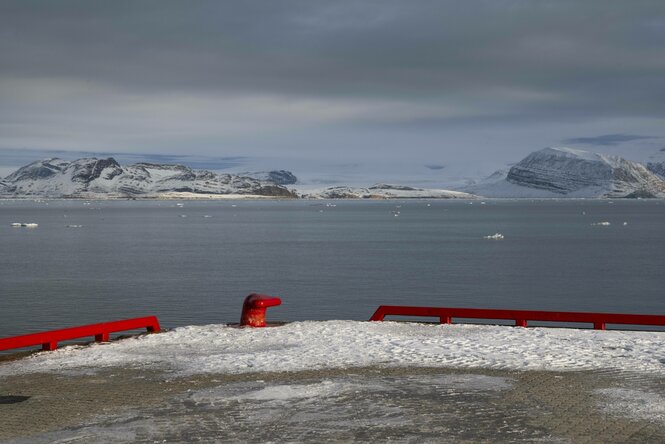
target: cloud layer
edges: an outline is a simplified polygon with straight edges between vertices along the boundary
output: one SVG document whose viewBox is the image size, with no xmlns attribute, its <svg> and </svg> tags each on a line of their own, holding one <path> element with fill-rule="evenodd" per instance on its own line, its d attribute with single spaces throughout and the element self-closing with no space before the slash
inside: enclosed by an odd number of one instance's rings
<svg viewBox="0 0 665 444">
<path fill-rule="evenodd" d="M 409 155 L 421 166 L 482 158 L 509 159 L 562 140 L 599 145 L 590 140 L 600 134 L 628 134 L 635 138 L 615 141 L 621 143 L 643 140 L 642 136 L 665 137 L 665 4 L 661 1 L 567 1 L 481 0 L 470 2 L 444 1 L 282 1 L 278 2 L 168 1 L 47 1 L 11 0 L 0 3 L 0 149 L 21 148 L 241 156 L 329 159 L 348 158 L 366 162 L 379 156 L 401 162 Z"/>
</svg>

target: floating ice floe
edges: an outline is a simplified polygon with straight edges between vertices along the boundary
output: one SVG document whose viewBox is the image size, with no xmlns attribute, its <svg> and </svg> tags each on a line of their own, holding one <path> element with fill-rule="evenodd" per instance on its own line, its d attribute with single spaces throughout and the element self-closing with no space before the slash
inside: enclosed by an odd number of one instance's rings
<svg viewBox="0 0 665 444">
<path fill-rule="evenodd" d="M 11 226 L 14 227 L 21 227 L 34 228 L 38 227 L 38 224 L 36 223 L 12 223 Z"/>
<path fill-rule="evenodd" d="M 484 239 L 499 240 L 504 239 L 504 235 L 500 233 L 496 233 L 493 235 L 484 236 Z"/>
<path fill-rule="evenodd" d="M 66 226 L 68 228 L 81 228 L 84 226 L 82 225 L 71 224 Z"/>
<path fill-rule="evenodd" d="M 611 223 L 607 221 L 602 221 L 604 222 L 591 223 L 592 226 L 607 226 L 611 225 Z"/>
</svg>

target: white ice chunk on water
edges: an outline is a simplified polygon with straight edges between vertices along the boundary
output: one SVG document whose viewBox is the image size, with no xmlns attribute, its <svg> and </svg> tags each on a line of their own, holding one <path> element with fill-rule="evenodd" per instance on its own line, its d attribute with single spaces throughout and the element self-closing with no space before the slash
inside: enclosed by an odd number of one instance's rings
<svg viewBox="0 0 665 444">
<path fill-rule="evenodd" d="M 497 240 L 499 240 L 504 239 L 504 235 L 498 232 L 493 235 L 484 236 L 484 239 Z"/>
<path fill-rule="evenodd" d="M 611 224 L 611 223 L 607 221 L 603 221 L 601 222 L 591 223 L 592 226 L 610 226 Z"/>
</svg>

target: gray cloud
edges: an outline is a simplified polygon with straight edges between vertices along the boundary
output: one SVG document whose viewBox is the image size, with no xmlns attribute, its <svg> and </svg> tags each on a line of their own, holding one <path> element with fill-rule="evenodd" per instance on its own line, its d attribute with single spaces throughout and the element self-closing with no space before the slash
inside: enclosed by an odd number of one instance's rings
<svg viewBox="0 0 665 444">
<path fill-rule="evenodd" d="M 6 149 L 1 151 L 5 165 L 22 166 L 37 160 L 51 158 L 60 158 L 66 160 L 95 157 L 99 158 L 112 157 L 122 164 L 129 164 L 143 162 L 165 164 L 176 164 L 185 165 L 197 169 L 210 169 L 214 170 L 239 169 L 250 160 L 244 157 L 218 157 L 195 155 L 170 155 L 143 153 L 101 152 L 79 151 L 49 150 L 21 149 Z"/>
<path fill-rule="evenodd" d="M 447 164 L 483 158 L 513 160 L 536 148 L 581 134 L 650 134 L 665 137 L 665 5 L 662 1 L 574 0 L 535 0 L 419 1 L 375 0 L 326 2 L 307 0 L 267 1 L 62 1 L 6 0 L 0 3 L 0 150 L 24 148 L 180 155 L 184 153 L 215 157 L 250 157 L 338 159 L 342 156 L 361 163 L 382 155 L 397 164 L 412 159 L 415 166 L 439 158 Z"/>
<path fill-rule="evenodd" d="M 582 137 L 565 139 L 563 142 L 567 144 L 579 144 L 601 146 L 614 146 L 622 143 L 643 140 L 658 139 L 659 137 L 625 134 L 608 134 L 592 137 Z"/>
</svg>

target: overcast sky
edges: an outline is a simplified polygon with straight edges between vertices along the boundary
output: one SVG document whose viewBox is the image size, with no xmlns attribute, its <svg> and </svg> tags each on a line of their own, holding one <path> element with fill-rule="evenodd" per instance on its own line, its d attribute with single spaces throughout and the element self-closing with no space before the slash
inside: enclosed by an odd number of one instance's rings
<svg viewBox="0 0 665 444">
<path fill-rule="evenodd" d="M 224 159 L 233 159 L 233 168 L 288 168 L 303 176 L 354 171 L 379 179 L 404 172 L 435 181 L 439 176 L 490 173 L 494 166 L 516 161 L 533 150 L 556 144 L 639 155 L 665 147 L 665 1 L 558 0 L 416 1 L 177 1 L 54 1 L 4 0 L 0 2 L 0 167 L 53 151 L 80 153 L 116 153 L 129 158 L 197 159 L 198 168 L 209 158 L 211 168 L 228 167 Z"/>
</svg>

